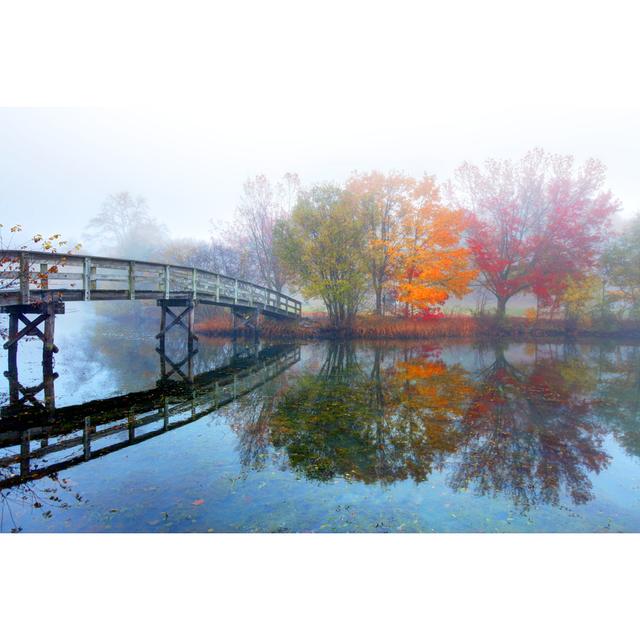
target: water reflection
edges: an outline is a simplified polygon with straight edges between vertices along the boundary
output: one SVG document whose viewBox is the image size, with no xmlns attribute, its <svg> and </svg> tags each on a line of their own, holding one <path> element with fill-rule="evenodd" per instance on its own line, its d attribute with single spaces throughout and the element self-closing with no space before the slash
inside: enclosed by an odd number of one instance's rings
<svg viewBox="0 0 640 640">
<path fill-rule="evenodd" d="M 476 371 L 468 371 L 460 363 L 446 364 L 436 347 L 392 347 L 378 345 L 366 348 L 348 342 L 327 344 L 325 360 L 317 372 L 303 372 L 284 392 L 253 409 L 254 416 L 243 415 L 239 436 L 242 463 L 261 469 L 270 445 L 299 476 L 324 483 L 337 477 L 365 483 L 389 484 L 408 479 L 421 484 L 435 471 L 446 471 L 449 485 L 456 491 L 470 490 L 479 495 L 506 496 L 520 512 L 541 504 L 558 505 L 564 494 L 576 505 L 592 499 L 592 476 L 606 468 L 611 459 L 602 446 L 608 428 L 600 418 L 603 404 L 594 395 L 597 382 L 590 367 L 570 348 L 558 353 L 538 354 L 518 366 L 508 361 L 503 344 L 480 352 L 486 366 Z"/>
<path fill-rule="evenodd" d="M 640 456 L 640 348 L 627 348 L 616 346 L 606 350 L 600 348 L 597 361 L 597 382 L 599 395 L 603 400 L 599 407 L 599 414 L 602 420 L 612 431 L 616 438 L 629 454 L 635 456 Z"/>
<path fill-rule="evenodd" d="M 582 368 L 578 358 L 562 359 L 544 357 L 517 368 L 506 359 L 502 346 L 495 349 L 494 362 L 482 372 L 459 426 L 460 440 L 450 484 L 456 490 L 472 488 L 481 495 L 507 494 L 518 509 L 527 510 L 539 503 L 558 505 L 563 491 L 569 495 L 574 504 L 584 503 L 592 497 L 590 473 L 600 473 L 610 461 L 603 449 L 603 439 L 606 433 L 605 426 L 597 421 L 595 411 L 596 401 L 589 399 L 588 375 L 571 375 Z"/>
<path fill-rule="evenodd" d="M 634 457 L 640 455 L 640 347 L 632 345 L 445 344 L 326 342 L 297 346 L 234 342 L 190 348 L 188 337 L 167 338 L 164 351 L 150 344 L 118 346 L 100 328 L 85 337 L 78 362 L 101 361 L 105 375 L 126 393 L 112 393 L 110 398 L 65 404 L 69 397 L 83 400 L 89 392 L 78 388 L 56 403 L 55 385 L 68 389 L 68 369 L 55 381 L 55 371 L 44 372 L 43 385 L 31 395 L 12 385 L 0 418 L 0 502 L 16 501 L 39 510 L 48 519 L 56 507 L 85 506 L 83 489 L 62 477 L 61 471 L 141 443 L 187 424 L 196 423 L 213 412 L 234 432 L 223 455 L 227 468 L 237 464 L 232 480 L 245 486 L 242 504 L 235 504 L 225 492 L 229 482 L 212 462 L 222 457 L 209 438 L 191 439 L 198 426 L 181 440 L 182 473 L 177 482 L 167 461 L 160 473 L 174 492 L 191 492 L 198 456 L 211 462 L 204 478 L 215 478 L 220 512 L 242 521 L 256 504 L 264 504 L 252 527 L 258 530 L 275 505 L 284 505 L 293 489 L 310 508 L 319 508 L 324 495 L 350 483 L 349 495 L 365 495 L 373 501 L 393 493 L 400 502 L 387 504 L 386 509 L 412 509 L 437 485 L 440 495 L 465 496 L 468 514 L 470 503 L 500 505 L 521 515 L 544 509 L 564 512 L 599 500 L 597 477 L 625 452 Z M 258 501 L 256 492 L 273 480 L 273 502 L 265 501 L 266 488 Z M 5 519 L 0 529 L 19 528 L 19 523 Z M 276 477 L 296 484 L 276 487 Z M 625 500 L 632 499 L 634 487 L 625 487 Z M 297 529 L 306 529 L 303 516 Z M 473 530 L 484 529 L 477 520 Z"/>
<path fill-rule="evenodd" d="M 175 364 L 168 373 L 164 370 L 155 387 L 147 390 L 46 411 L 39 405 L 26 409 L 19 403 L 4 407 L 0 421 L 0 449 L 16 451 L 0 458 L 0 489 L 22 485 L 32 480 L 53 474 L 86 461 L 112 453 L 198 420 L 244 396 L 276 377 L 299 360 L 301 351 L 294 345 L 281 345 L 261 348 L 254 344 L 249 348 L 237 351 L 228 364 L 188 378 Z M 179 382 L 170 377 L 179 373 Z"/>
<path fill-rule="evenodd" d="M 441 468 L 447 455 L 456 450 L 458 439 L 456 421 L 462 414 L 464 400 L 471 390 L 467 372 L 458 365 L 448 367 L 434 356 L 431 348 L 406 349 L 399 353 L 387 353 L 384 347 L 374 347 L 371 362 L 359 362 L 353 343 L 328 344 L 326 359 L 319 374 L 304 374 L 279 402 L 269 424 L 271 442 L 276 449 L 285 450 L 291 468 L 311 479 L 324 481 L 340 476 L 368 483 L 379 482 L 390 483 L 411 478 L 417 482 L 425 480 L 434 468 Z"/>
</svg>

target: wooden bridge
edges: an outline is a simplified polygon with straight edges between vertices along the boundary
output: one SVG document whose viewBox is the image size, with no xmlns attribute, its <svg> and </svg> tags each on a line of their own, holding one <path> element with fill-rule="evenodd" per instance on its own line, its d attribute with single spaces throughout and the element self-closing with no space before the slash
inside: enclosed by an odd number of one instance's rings
<svg viewBox="0 0 640 640">
<path fill-rule="evenodd" d="M 3 347 L 8 350 L 9 404 L 0 411 L 0 462 L 0 489 L 16 486 L 138 443 L 194 421 L 250 392 L 281 373 L 299 360 L 299 349 L 292 345 L 258 350 L 257 333 L 260 314 L 283 321 L 300 319 L 301 302 L 279 292 L 241 280 L 199 269 L 157 263 L 28 251 L 0 251 L 0 313 L 9 314 L 9 336 Z M 66 302 L 93 300 L 156 300 L 161 309 L 160 330 L 158 334 L 161 376 L 156 388 L 147 391 L 55 409 L 53 354 L 59 350 L 54 343 L 55 317 L 64 313 Z M 234 356 L 228 366 L 194 376 L 192 362 L 195 354 L 194 311 L 199 303 L 228 307 L 233 315 L 235 329 L 250 329 L 254 339 L 239 357 L 235 340 Z M 28 336 L 39 337 L 43 344 L 43 383 L 28 388 L 19 382 L 17 354 L 19 341 Z M 175 362 L 167 354 L 164 341 L 173 327 L 187 330 L 187 354 Z M 42 391 L 44 402 L 37 398 Z"/>
<path fill-rule="evenodd" d="M 183 326 L 193 341 L 195 306 L 200 303 L 231 308 L 234 331 L 242 329 L 257 332 L 260 314 L 279 320 L 298 320 L 301 316 L 301 304 L 298 300 L 271 289 L 242 280 L 200 269 L 158 263 L 79 255 L 55 254 L 44 252 L 2 250 L 0 254 L 0 313 L 9 313 L 9 336 L 3 347 L 9 350 L 10 370 L 17 356 L 17 344 L 25 336 L 38 336 L 43 342 L 43 361 L 58 350 L 54 342 L 55 316 L 65 312 L 64 303 L 73 301 L 138 300 L 156 300 L 161 309 L 160 331 L 157 337 L 162 341 L 167 331 L 174 326 Z M 182 307 L 181 313 L 174 312 L 171 307 Z"/>
<path fill-rule="evenodd" d="M 274 318 L 299 318 L 301 314 L 301 303 L 295 299 L 271 289 L 238 279 L 200 269 L 150 262 L 88 256 L 0 250 L 2 288 L 0 292 L 0 306 L 27 305 L 37 302 L 58 301 L 124 300 L 146 299 L 179 301 L 186 299 L 237 309 L 257 310 Z"/>
<path fill-rule="evenodd" d="M 241 357 L 234 357 L 229 364 L 195 376 L 191 383 L 161 378 L 153 389 L 56 409 L 53 402 L 25 408 L 22 402 L 4 407 L 0 419 L 0 490 L 23 484 L 93 459 L 107 455 L 186 425 L 211 413 L 254 390 L 278 376 L 300 360 L 300 348 L 294 345 L 282 345 L 259 350 L 256 345 Z"/>
</svg>

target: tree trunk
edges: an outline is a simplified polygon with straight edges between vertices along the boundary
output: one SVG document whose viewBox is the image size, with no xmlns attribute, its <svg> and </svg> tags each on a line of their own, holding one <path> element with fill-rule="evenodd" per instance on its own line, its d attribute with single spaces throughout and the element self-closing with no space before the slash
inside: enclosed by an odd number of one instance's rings
<svg viewBox="0 0 640 640">
<path fill-rule="evenodd" d="M 382 294 L 382 287 L 375 288 L 375 296 L 376 300 L 375 305 L 375 311 L 376 315 L 381 316 L 383 315 Z"/>
<path fill-rule="evenodd" d="M 506 316 L 506 305 L 509 298 L 503 297 L 497 297 L 497 304 L 496 317 L 499 321 L 503 321 Z"/>
</svg>

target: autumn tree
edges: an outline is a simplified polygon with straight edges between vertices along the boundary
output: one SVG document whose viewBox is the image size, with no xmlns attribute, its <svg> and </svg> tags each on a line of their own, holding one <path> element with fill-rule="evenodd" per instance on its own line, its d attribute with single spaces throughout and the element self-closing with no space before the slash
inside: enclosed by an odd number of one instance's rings
<svg viewBox="0 0 640 640">
<path fill-rule="evenodd" d="M 87 225 L 87 238 L 100 242 L 101 250 L 117 257 L 147 259 L 166 239 L 167 232 L 165 226 L 161 224 L 150 214 L 146 200 L 140 196 L 134 197 L 128 192 L 124 191 L 109 195 L 103 203 L 99 214 L 93 217 Z"/>
<path fill-rule="evenodd" d="M 504 319 L 507 303 L 514 295 L 529 291 L 542 299 L 561 293 L 567 275 L 578 278 L 593 265 L 610 216 L 620 207 L 609 191 L 604 191 L 605 166 L 592 158 L 576 171 L 572 156 L 551 155 L 540 149 L 533 149 L 518 162 L 487 160 L 482 168 L 466 162 L 457 171 L 453 186 L 456 202 L 470 214 L 470 232 L 469 245 L 481 275 L 481 282 L 497 299 L 497 318 Z"/>
<path fill-rule="evenodd" d="M 362 302 L 367 289 L 367 266 L 366 262 L 367 234 L 352 196 L 340 187 L 330 184 L 322 184 L 302 193 L 290 218 L 280 220 L 274 232 L 274 247 L 292 282 L 307 298 L 320 298 L 325 304 L 331 325 L 335 328 L 345 328 L 351 324 Z"/>
<path fill-rule="evenodd" d="M 571 322 L 587 322 L 597 315 L 598 311 L 601 311 L 604 300 L 602 294 L 604 287 L 604 283 L 602 277 L 595 271 L 583 275 L 581 278 L 568 277 L 564 284 L 561 303 L 564 308 L 565 319 Z"/>
<path fill-rule="evenodd" d="M 49 276 L 58 272 L 59 268 L 64 265 L 67 255 L 77 252 L 81 246 L 78 242 L 72 246 L 59 234 L 45 235 L 37 233 L 25 238 L 22 225 L 16 224 L 9 227 L 7 233 L 4 225 L 0 223 L 0 273 L 0 289 L 14 289 L 19 287 L 21 277 L 26 273 L 29 283 L 39 288 L 48 287 Z M 25 272 L 19 256 L 13 252 L 32 251 L 43 252 L 51 254 L 52 259 L 47 261 L 47 267 L 45 271 L 35 270 L 36 265 L 29 265 L 29 271 Z"/>
<path fill-rule="evenodd" d="M 415 180 L 397 172 L 392 172 L 386 175 L 376 170 L 366 174 L 353 173 L 345 188 L 354 196 L 361 211 L 363 223 L 366 229 L 368 246 L 366 259 L 375 300 L 375 312 L 379 315 L 384 314 L 384 292 L 388 287 L 392 274 L 391 247 L 393 246 L 400 216 L 410 206 L 411 194 L 415 187 Z"/>
<path fill-rule="evenodd" d="M 153 260 L 189 267 L 193 267 L 232 277 L 254 281 L 256 272 L 248 254 L 221 240 L 214 238 L 207 240 L 202 240 L 191 238 L 171 239 L 162 245 L 153 255 Z"/>
<path fill-rule="evenodd" d="M 438 189 L 432 177 L 426 176 L 415 185 L 410 194 L 410 199 L 402 209 L 394 232 L 387 243 L 390 268 L 396 287 L 398 301 L 405 303 L 407 312 L 415 308 L 425 311 L 445 303 L 451 295 L 462 296 L 469 292 L 469 284 L 477 274 L 470 264 L 470 250 L 462 244 L 462 237 L 467 225 L 464 213 L 459 210 L 452 210 L 442 205 Z"/>
<path fill-rule="evenodd" d="M 282 181 L 272 186 L 266 176 L 260 175 L 246 181 L 243 186 L 243 193 L 241 202 L 237 209 L 236 227 L 238 232 L 234 244 L 245 247 L 256 262 L 258 275 L 264 285 L 281 292 L 285 284 L 285 273 L 280 261 L 274 250 L 274 230 L 278 221 L 289 217 L 296 201 L 300 184 L 297 174 L 286 173 Z"/>
<path fill-rule="evenodd" d="M 603 270 L 606 274 L 610 290 L 609 294 L 613 301 L 618 303 L 623 313 L 635 319 L 640 318 L 640 212 L 624 226 L 620 234 L 610 242 L 603 254 L 602 259 Z"/>
</svg>

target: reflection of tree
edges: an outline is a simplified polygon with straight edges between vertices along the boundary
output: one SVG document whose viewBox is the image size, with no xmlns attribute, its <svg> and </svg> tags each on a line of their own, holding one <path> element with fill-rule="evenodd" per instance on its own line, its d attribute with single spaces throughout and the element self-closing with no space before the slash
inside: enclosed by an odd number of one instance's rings
<svg viewBox="0 0 640 640">
<path fill-rule="evenodd" d="M 85 501 L 78 492 L 74 493 L 66 478 L 60 479 L 57 473 L 53 473 L 48 476 L 50 484 L 37 484 L 33 482 L 28 482 L 9 489 L 0 491 L 0 533 L 8 530 L 15 533 L 22 531 L 22 527 L 17 523 L 14 513 L 14 508 L 23 509 L 28 507 L 34 510 L 38 510 L 44 519 L 53 518 L 53 509 L 68 509 L 71 505 L 67 500 L 72 496 L 77 503 Z M 0 470 L 0 481 L 4 479 L 5 470 Z"/>
<path fill-rule="evenodd" d="M 599 377 L 599 394 L 603 401 L 599 406 L 599 412 L 603 419 L 611 428 L 616 438 L 630 455 L 640 456 L 640 348 L 636 346 L 620 346 L 612 349 L 607 353 L 602 349 L 598 363 Z"/>
<path fill-rule="evenodd" d="M 510 364 L 499 347 L 493 365 L 483 372 L 482 381 L 461 423 L 461 442 L 455 470 L 450 480 L 452 487 L 458 490 L 473 486 L 480 495 L 507 494 L 522 511 L 541 503 L 558 504 L 561 493 L 564 489 L 577 505 L 592 498 L 589 473 L 598 472 L 608 465 L 609 457 L 601 448 L 606 429 L 595 421 L 593 401 L 587 399 L 574 377 L 569 380 L 563 376 L 575 366 L 567 366 L 552 359 L 542 358 L 520 370 Z"/>
<path fill-rule="evenodd" d="M 271 441 L 274 446 L 285 451 L 292 468 L 315 480 L 328 480 L 337 476 L 347 477 L 369 483 L 378 481 L 386 483 L 411 478 L 418 482 L 425 480 L 434 468 L 441 466 L 446 455 L 456 450 L 456 420 L 462 415 L 464 401 L 471 390 L 464 370 L 461 366 L 448 367 L 430 353 L 416 357 L 405 351 L 404 359 L 386 369 L 382 368 L 383 351 L 378 346 L 375 350 L 370 375 L 365 374 L 364 365 L 357 362 L 354 346 L 349 343 L 329 344 L 326 359 L 318 375 L 304 374 L 281 400 L 271 419 Z"/>
<path fill-rule="evenodd" d="M 401 360 L 383 377 L 378 377 L 375 387 L 381 386 L 385 391 L 382 404 L 377 406 L 376 425 L 376 443 L 383 477 L 397 479 L 412 478 L 416 481 L 424 481 L 434 469 L 441 469 L 447 456 L 456 451 L 459 437 L 456 425 L 463 413 L 467 399 L 472 392 L 467 372 L 459 365 L 448 366 L 431 352 Z"/>
<path fill-rule="evenodd" d="M 352 475 L 363 480 L 375 475 L 375 445 L 368 428 L 372 421 L 372 411 L 365 392 L 366 380 L 356 361 L 353 345 L 348 343 L 333 343 L 328 346 L 327 356 L 319 375 L 303 374 L 294 386 L 281 400 L 271 419 L 271 441 L 276 448 L 286 450 L 290 466 L 310 479 L 327 481 L 336 476 Z"/>
<path fill-rule="evenodd" d="M 593 367 L 577 351 L 559 345 L 526 351 L 526 364 L 513 366 L 499 346 L 482 353 L 483 368 L 477 383 L 461 364 L 447 365 L 434 349 L 390 346 L 363 347 L 348 343 L 330 343 L 315 370 L 292 375 L 283 386 L 240 403 L 233 409 L 243 466 L 261 469 L 272 450 L 292 469 L 309 480 L 328 481 L 338 476 L 366 483 L 391 483 L 408 479 L 422 483 L 433 471 L 450 470 L 449 485 L 456 490 L 473 489 L 480 495 L 504 495 L 523 511 L 540 504 L 558 505 L 562 494 L 578 505 L 592 498 L 590 475 L 607 467 L 610 457 L 602 450 L 606 427 L 595 419 L 599 402 L 592 397 L 597 382 Z"/>
<path fill-rule="evenodd" d="M 238 449 L 241 467 L 257 470 L 263 469 L 268 458 L 270 441 L 270 421 L 276 405 L 286 386 L 287 373 L 285 372 L 278 377 L 277 381 L 269 382 L 260 389 L 239 399 L 227 409 L 231 427 L 238 437 Z"/>
</svg>

